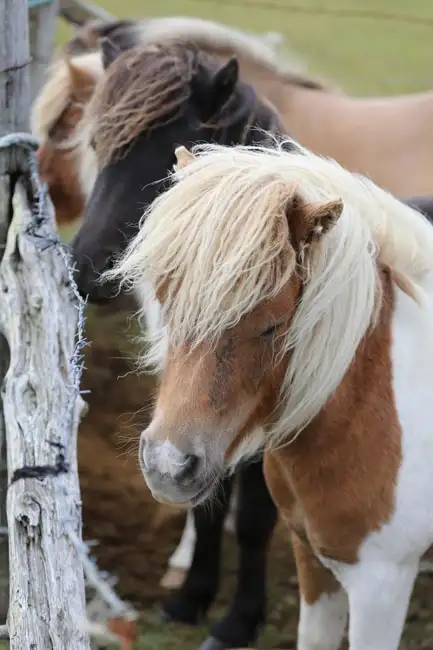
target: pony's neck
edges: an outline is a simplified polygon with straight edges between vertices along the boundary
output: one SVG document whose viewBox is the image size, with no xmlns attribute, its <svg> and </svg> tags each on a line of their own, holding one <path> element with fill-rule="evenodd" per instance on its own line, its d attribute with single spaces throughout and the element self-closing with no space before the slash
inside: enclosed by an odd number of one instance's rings
<svg viewBox="0 0 433 650">
<path fill-rule="evenodd" d="M 293 517 L 294 502 L 287 499 L 287 484 L 296 496 L 302 528 L 318 551 L 326 556 L 349 562 L 356 561 L 358 549 L 369 528 L 373 530 L 386 520 L 393 505 L 393 479 L 398 468 L 401 456 L 399 431 L 392 394 L 391 330 L 394 302 L 394 286 L 389 273 L 381 271 L 383 298 L 378 321 L 359 346 L 352 363 L 338 389 L 322 410 L 294 442 L 266 454 L 265 465 L 266 475 L 271 477 L 270 486 L 274 499 L 288 518 Z M 362 499 L 369 505 L 365 510 L 371 518 L 351 527 L 352 517 L 356 519 Z M 330 534 L 332 526 L 343 523 L 342 537 Z M 365 491 L 358 488 L 364 484 Z"/>
</svg>

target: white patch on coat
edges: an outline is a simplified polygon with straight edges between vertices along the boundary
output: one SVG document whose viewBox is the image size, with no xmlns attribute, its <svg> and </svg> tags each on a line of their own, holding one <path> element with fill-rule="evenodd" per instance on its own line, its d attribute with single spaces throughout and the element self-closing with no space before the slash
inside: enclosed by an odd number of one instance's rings
<svg viewBox="0 0 433 650">
<path fill-rule="evenodd" d="M 298 637 L 297 650 L 339 650 L 344 634 L 347 621 L 348 609 L 348 602 L 347 595 L 343 589 L 330 594 L 324 594 L 313 604 L 307 604 L 302 598 L 300 606 L 300 616 L 298 628 Z"/>
<path fill-rule="evenodd" d="M 349 565 L 321 558 L 324 565 L 331 569 L 348 593 L 350 612 L 349 637 L 351 650 L 398 650 L 408 606 L 421 557 L 433 542 L 433 283 L 433 274 L 428 274 L 423 283 L 427 298 L 421 305 L 397 288 L 392 327 L 392 361 L 394 398 L 402 433 L 402 460 L 397 479 L 395 509 L 389 522 L 365 539 L 359 550 L 359 562 L 355 565 Z"/>
</svg>

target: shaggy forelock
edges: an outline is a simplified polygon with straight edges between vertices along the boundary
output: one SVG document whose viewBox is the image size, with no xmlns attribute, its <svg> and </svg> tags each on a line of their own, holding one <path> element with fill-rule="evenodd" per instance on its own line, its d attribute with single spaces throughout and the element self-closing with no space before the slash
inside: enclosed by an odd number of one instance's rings
<svg viewBox="0 0 433 650">
<path fill-rule="evenodd" d="M 196 46 L 173 42 L 169 44 L 165 42 L 160 44 L 142 45 L 133 48 L 121 54 L 108 69 L 103 78 L 96 88 L 93 96 L 86 109 L 84 123 L 89 130 L 100 164 L 104 164 L 115 159 L 116 155 L 145 129 L 154 126 L 160 121 L 175 118 L 176 113 L 189 98 L 191 93 L 190 84 L 198 65 L 198 52 Z"/>
</svg>

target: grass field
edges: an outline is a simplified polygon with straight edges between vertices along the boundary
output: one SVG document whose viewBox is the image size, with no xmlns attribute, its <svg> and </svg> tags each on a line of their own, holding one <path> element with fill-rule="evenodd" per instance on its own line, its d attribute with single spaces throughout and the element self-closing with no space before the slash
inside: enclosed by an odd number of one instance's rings
<svg viewBox="0 0 433 650">
<path fill-rule="evenodd" d="M 292 9 L 288 0 L 262 0 L 264 4 L 273 5 L 267 8 L 261 7 L 259 0 L 169 0 L 161 4 L 145 0 L 99 0 L 100 4 L 119 17 L 131 17 L 165 15 L 189 15 L 210 18 L 254 31 L 262 32 L 270 30 L 280 32 L 286 37 L 289 48 L 298 56 L 306 61 L 311 72 L 339 84 L 348 92 L 361 95 L 386 94 L 415 91 L 433 87 L 432 49 L 433 3 L 429 0 L 367 0 L 292 0 L 301 11 Z M 148 611 L 143 622 L 143 633 L 137 647 L 141 650 L 191 650 L 199 645 L 205 634 L 205 630 L 163 627 L 156 623 Z M 279 639 L 279 626 L 271 625 L 260 641 L 260 648 L 275 648 Z M 344 11 L 360 11 L 381 14 L 382 18 L 345 16 Z M 64 23 L 59 23 L 58 42 L 65 40 L 70 33 Z M 425 18 L 417 23 L 403 18 L 406 14 Z M 224 600 L 222 595 L 219 607 L 213 613 L 213 618 L 221 613 Z M 296 607 L 292 603 L 283 607 Z M 394 18 L 383 16 L 390 13 Z"/>
</svg>

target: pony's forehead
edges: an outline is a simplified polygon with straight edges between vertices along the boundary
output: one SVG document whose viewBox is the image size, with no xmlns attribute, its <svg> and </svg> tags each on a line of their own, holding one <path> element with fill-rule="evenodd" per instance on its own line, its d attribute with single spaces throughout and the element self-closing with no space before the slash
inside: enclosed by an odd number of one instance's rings
<svg viewBox="0 0 433 650">
<path fill-rule="evenodd" d="M 201 65 L 207 65 L 206 57 L 194 44 L 174 42 L 166 43 L 138 45 L 120 54 L 107 70 L 96 86 L 95 91 L 86 109 L 83 122 L 83 128 L 93 139 L 101 167 L 110 162 L 142 132 L 157 124 L 161 125 L 167 123 L 183 109 L 191 94 L 191 80 Z"/>
</svg>

